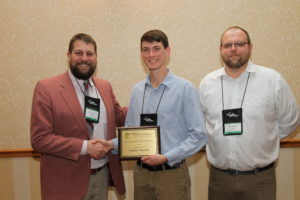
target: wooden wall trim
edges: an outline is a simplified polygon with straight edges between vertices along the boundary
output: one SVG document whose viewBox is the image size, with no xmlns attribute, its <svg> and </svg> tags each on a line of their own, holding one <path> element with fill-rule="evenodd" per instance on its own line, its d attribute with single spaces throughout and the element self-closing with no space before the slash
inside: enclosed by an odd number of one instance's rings
<svg viewBox="0 0 300 200">
<path fill-rule="evenodd" d="M 281 148 L 287 148 L 296 147 L 300 147 L 300 139 L 283 139 L 285 140 L 281 140 L 280 144 Z"/>
<path fill-rule="evenodd" d="M 40 157 L 40 153 L 35 152 L 33 149 L 0 149 L 0 157 Z"/>
<path fill-rule="evenodd" d="M 40 153 L 36 152 L 32 149 L 0 149 L 0 157 L 40 157 Z M 287 148 L 300 147 L 300 139 L 285 139 L 280 142 L 281 149 L 282 148 Z"/>
</svg>

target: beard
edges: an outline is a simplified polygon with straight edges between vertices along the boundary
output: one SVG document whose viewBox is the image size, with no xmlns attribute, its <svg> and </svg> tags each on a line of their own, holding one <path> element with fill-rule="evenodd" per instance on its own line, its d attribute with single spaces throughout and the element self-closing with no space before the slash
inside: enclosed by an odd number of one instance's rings
<svg viewBox="0 0 300 200">
<path fill-rule="evenodd" d="M 225 66 L 227 66 L 232 69 L 238 69 L 248 63 L 250 56 L 251 55 L 246 55 L 244 56 L 240 56 L 240 57 L 237 61 L 233 61 L 229 59 L 231 58 L 227 58 L 223 56 L 222 57 L 223 62 L 227 65 Z"/>
<path fill-rule="evenodd" d="M 75 63 L 73 66 L 69 61 L 69 66 L 72 73 L 77 79 L 87 80 L 88 79 L 94 74 L 96 67 L 96 63 L 95 65 L 88 63 L 84 61 L 82 62 Z M 81 64 L 84 64 L 89 66 L 89 68 L 87 72 L 81 72 L 79 68 Z"/>
</svg>

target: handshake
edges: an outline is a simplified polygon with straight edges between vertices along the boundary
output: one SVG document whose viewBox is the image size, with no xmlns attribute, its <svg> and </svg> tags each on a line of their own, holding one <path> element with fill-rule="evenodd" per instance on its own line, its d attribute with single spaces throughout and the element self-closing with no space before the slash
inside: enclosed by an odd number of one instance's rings
<svg viewBox="0 0 300 200">
<path fill-rule="evenodd" d="M 102 157 L 106 156 L 107 153 L 114 148 L 114 144 L 111 139 L 109 141 L 101 139 L 92 139 L 88 141 L 87 146 L 87 152 L 90 157 L 97 160 L 102 158 Z"/>
</svg>

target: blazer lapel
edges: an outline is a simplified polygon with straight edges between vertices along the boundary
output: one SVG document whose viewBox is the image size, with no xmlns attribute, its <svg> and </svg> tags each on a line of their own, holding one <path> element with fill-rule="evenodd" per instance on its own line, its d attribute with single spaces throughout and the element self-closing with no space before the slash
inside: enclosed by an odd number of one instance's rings
<svg viewBox="0 0 300 200">
<path fill-rule="evenodd" d="M 101 81 L 93 79 L 94 82 L 96 86 L 98 91 L 100 94 L 106 109 L 107 115 L 107 119 L 109 119 L 109 117 L 111 110 L 112 106 L 111 104 L 112 102 L 110 97 L 107 91 L 108 88 L 103 84 L 101 84 Z"/>
<path fill-rule="evenodd" d="M 98 79 L 93 79 L 93 80 L 102 99 L 105 106 L 107 119 L 107 138 L 110 139 L 111 137 L 111 131 L 112 133 L 111 127 L 114 116 L 114 106 L 113 99 L 111 95 L 110 87 L 105 84 L 104 83 L 102 80 Z"/>
<path fill-rule="evenodd" d="M 83 132 L 85 132 L 88 137 L 89 137 L 88 132 L 86 125 L 86 123 L 83 116 L 84 116 L 80 103 L 79 103 L 77 95 L 71 80 L 67 71 L 63 76 L 61 83 L 60 93 L 68 106 L 68 107 L 72 113 L 75 119 L 76 123 L 78 123 L 81 128 Z"/>
</svg>

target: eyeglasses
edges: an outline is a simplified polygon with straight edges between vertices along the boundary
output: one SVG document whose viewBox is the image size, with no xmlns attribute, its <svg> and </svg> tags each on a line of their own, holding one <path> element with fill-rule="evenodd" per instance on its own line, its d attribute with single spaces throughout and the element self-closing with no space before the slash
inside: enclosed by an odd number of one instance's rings
<svg viewBox="0 0 300 200">
<path fill-rule="evenodd" d="M 222 44 L 220 45 L 225 49 L 231 49 L 233 45 L 237 48 L 241 48 L 245 46 L 247 46 L 245 45 L 250 43 L 248 42 L 243 42 L 239 41 L 239 42 L 232 43 L 228 43 Z"/>
</svg>

